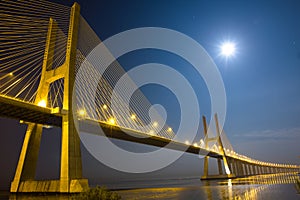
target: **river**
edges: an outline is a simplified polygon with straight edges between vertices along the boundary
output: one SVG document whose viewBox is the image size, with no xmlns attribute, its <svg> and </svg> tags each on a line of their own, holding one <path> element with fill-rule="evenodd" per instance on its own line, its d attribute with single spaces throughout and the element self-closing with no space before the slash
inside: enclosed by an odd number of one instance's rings
<svg viewBox="0 0 300 200">
<path fill-rule="evenodd" d="M 226 200 L 236 199 L 247 200 L 255 200 L 260 199 L 262 200 L 287 199 L 291 200 L 296 199 L 300 199 L 300 182 L 299 175 L 294 173 L 295 174 L 283 174 L 261 175 L 253 176 L 244 178 L 240 178 L 225 180 L 220 180 L 202 181 L 198 178 L 189 178 L 166 180 L 129 181 L 117 183 L 107 183 L 106 185 L 122 196 L 122 199 L 129 200 L 135 200 L 139 199 L 146 200 L 160 199 L 165 200 L 174 200 L 172 199 L 181 200 L 204 199 L 213 200 L 217 199 Z M 68 199 L 72 199 L 68 196 L 62 195 L 11 195 L 8 193 L 2 192 L 0 196 L 0 200 L 7 199 L 17 199 L 50 200 L 59 199 L 63 200 Z"/>
</svg>

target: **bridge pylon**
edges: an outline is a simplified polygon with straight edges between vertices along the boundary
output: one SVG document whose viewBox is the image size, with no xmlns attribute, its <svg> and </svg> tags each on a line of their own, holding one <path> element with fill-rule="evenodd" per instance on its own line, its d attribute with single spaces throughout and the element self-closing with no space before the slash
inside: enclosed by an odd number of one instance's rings
<svg viewBox="0 0 300 200">
<path fill-rule="evenodd" d="M 41 78 L 36 96 L 35 103 L 43 107 L 47 106 L 48 95 L 50 88 L 50 84 L 60 79 L 64 80 L 63 100 L 61 112 L 62 116 L 61 151 L 60 174 L 60 180 L 35 180 L 36 168 L 38 157 L 43 126 L 42 124 L 29 123 L 27 129 L 24 140 L 15 174 L 14 180 L 12 181 L 10 191 L 13 192 L 49 192 L 72 193 L 82 192 L 88 188 L 88 180 L 82 178 L 82 165 L 80 145 L 80 139 L 73 120 L 73 110 L 75 105 L 72 105 L 73 88 L 75 79 L 75 68 L 77 45 L 79 23 L 80 11 L 80 6 L 75 2 L 71 9 L 65 60 L 64 64 L 54 69 L 52 65 L 55 46 L 57 25 L 54 19 L 50 18 L 49 23 L 43 62 Z"/>
<path fill-rule="evenodd" d="M 208 134 L 208 130 L 207 125 L 206 118 L 204 115 L 202 118 L 203 123 L 205 140 L 204 141 L 206 150 L 208 147 L 208 143 L 211 142 L 216 142 L 221 156 L 220 158 L 217 158 L 217 161 L 219 174 L 214 175 L 210 175 L 208 171 L 209 167 L 209 156 L 207 155 L 205 156 L 204 161 L 204 173 L 202 177 L 201 176 L 201 180 L 215 179 L 230 178 L 234 178 L 235 176 L 230 169 L 227 158 L 222 141 L 221 136 L 218 119 L 217 114 L 215 114 L 214 117 L 215 118 L 216 132 L 217 132 L 216 137 L 209 137 Z M 222 159 L 224 165 L 225 173 L 223 172 Z"/>
</svg>

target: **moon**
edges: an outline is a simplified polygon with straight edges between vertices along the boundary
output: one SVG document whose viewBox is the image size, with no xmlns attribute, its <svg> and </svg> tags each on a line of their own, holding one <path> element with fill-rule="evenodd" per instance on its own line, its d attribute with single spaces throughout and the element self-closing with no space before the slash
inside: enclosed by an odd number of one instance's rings
<svg viewBox="0 0 300 200">
<path fill-rule="evenodd" d="M 226 42 L 222 44 L 221 47 L 221 55 L 225 56 L 226 58 L 229 57 L 234 56 L 236 51 L 236 48 L 234 43 L 232 42 Z"/>
</svg>

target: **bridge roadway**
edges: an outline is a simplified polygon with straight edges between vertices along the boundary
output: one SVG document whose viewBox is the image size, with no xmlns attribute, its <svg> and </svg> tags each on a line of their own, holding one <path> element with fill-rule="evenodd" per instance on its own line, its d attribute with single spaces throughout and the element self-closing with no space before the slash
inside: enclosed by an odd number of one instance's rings
<svg viewBox="0 0 300 200">
<path fill-rule="evenodd" d="M 11 118 L 19 120 L 23 120 L 29 122 L 53 126 L 57 126 L 57 127 L 61 126 L 62 119 L 62 115 L 56 111 L 59 111 L 56 109 L 47 108 L 41 107 L 29 102 L 24 101 L 14 98 L 6 96 L 0 94 L 0 117 L 4 117 Z"/>
<path fill-rule="evenodd" d="M 138 143 L 159 147 L 166 147 L 174 150 L 185 151 L 188 153 L 204 155 L 208 155 L 212 157 L 219 158 L 223 157 L 217 153 L 208 151 L 208 150 L 190 145 L 189 145 L 188 149 L 186 144 L 161 137 L 154 135 L 151 136 L 147 134 L 137 131 L 130 129 L 122 128 L 108 124 L 104 122 L 89 119 L 79 120 L 80 130 L 86 132 L 91 133 L 97 135 L 106 135 L 107 137 L 122 140 Z M 38 106 L 32 103 L 27 102 L 17 99 L 1 95 L 0 96 L 0 117 L 11 118 L 24 121 L 29 122 L 53 126 L 61 127 L 62 115 L 61 113 L 64 112 L 58 109 L 46 108 Z M 104 133 L 94 133 L 97 129 L 100 125 Z M 121 130 L 126 130 L 125 132 Z M 126 132 L 130 134 L 126 134 Z"/>
<path fill-rule="evenodd" d="M 127 141 L 159 147 L 165 147 L 174 150 L 183 151 L 194 154 L 203 155 L 207 155 L 211 157 L 223 159 L 222 155 L 216 152 L 205 149 L 198 146 L 188 145 L 188 146 L 184 143 L 176 141 L 171 141 L 170 139 L 144 133 L 130 129 L 122 128 L 108 124 L 104 122 L 88 119 L 80 119 L 79 124 L 80 130 L 86 132 L 97 135 L 108 136 L 106 137 Z M 57 108 L 46 108 L 27 102 L 10 97 L 0 95 L 0 117 L 11 118 L 39 124 L 61 127 L 62 118 L 64 111 Z M 244 166 L 249 166 L 248 173 L 242 172 L 241 175 L 249 174 L 250 170 L 252 174 L 256 174 L 262 169 L 254 167 L 258 166 L 265 167 L 265 168 L 272 167 L 276 168 L 276 172 L 284 172 L 283 168 L 289 168 L 295 170 L 299 170 L 299 166 L 278 165 L 274 164 L 270 165 L 260 164 L 248 159 L 238 158 L 235 156 L 230 154 L 225 156 L 230 160 L 231 166 L 232 169 L 236 168 L 236 175 L 239 170 L 237 168 L 242 169 L 241 165 L 236 167 L 234 163 L 243 163 Z M 103 131 L 102 133 L 95 133 L 95 130 L 98 130 L 100 124 Z M 128 135 L 124 132 L 130 133 Z M 246 167 L 244 167 L 245 172 Z"/>
</svg>

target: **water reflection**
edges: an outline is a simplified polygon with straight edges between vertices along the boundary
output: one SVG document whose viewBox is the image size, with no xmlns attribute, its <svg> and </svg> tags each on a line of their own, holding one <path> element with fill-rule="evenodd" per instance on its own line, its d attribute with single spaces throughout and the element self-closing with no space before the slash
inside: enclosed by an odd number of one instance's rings
<svg viewBox="0 0 300 200">
<path fill-rule="evenodd" d="M 259 175 L 249 177 L 233 179 L 229 179 L 225 181 L 221 182 L 218 183 L 221 185 L 228 185 L 219 191 L 219 198 L 222 199 L 238 199 L 253 200 L 258 199 L 259 194 L 264 192 L 274 185 L 281 184 L 297 184 L 297 182 L 300 182 L 299 176 L 295 173 L 283 173 L 279 174 Z M 207 199 L 212 200 L 211 195 L 207 195 Z M 238 186 L 243 186 L 241 190 Z M 208 190 L 212 189 L 208 186 Z M 237 186 L 237 187 L 233 187 L 233 186 Z"/>
<path fill-rule="evenodd" d="M 299 194 L 300 194 L 300 182 L 299 178 L 298 178 L 295 184 L 295 187 Z"/>
<path fill-rule="evenodd" d="M 64 194 L 60 195 L 59 194 L 55 195 L 56 194 L 51 195 L 41 194 L 21 194 L 15 195 L 17 194 L 12 194 L 9 196 L 9 200 L 42 200 L 76 200 L 76 198 L 72 195 L 68 195 Z"/>
<path fill-rule="evenodd" d="M 280 198 L 289 199 L 299 198 L 300 194 L 297 194 L 297 189 L 300 193 L 300 181 L 298 173 L 289 173 L 287 174 L 284 173 L 280 174 L 262 175 L 218 181 L 201 181 L 197 179 L 192 180 L 188 185 L 185 179 L 180 186 L 180 181 L 175 185 L 168 185 L 168 187 L 164 187 L 162 182 L 159 187 L 153 186 L 156 188 L 147 188 L 124 190 L 117 191 L 122 197 L 122 199 L 169 199 L 206 199 L 210 200 L 219 199 L 229 200 L 234 199 L 243 199 L 247 200 Z M 77 199 L 73 196 L 63 195 L 10 195 L 9 200 L 24 200 L 31 199 L 36 200 L 41 199 L 48 200 L 57 199 L 62 200 Z M 283 191 L 283 193 L 279 193 L 278 191 Z"/>
</svg>

